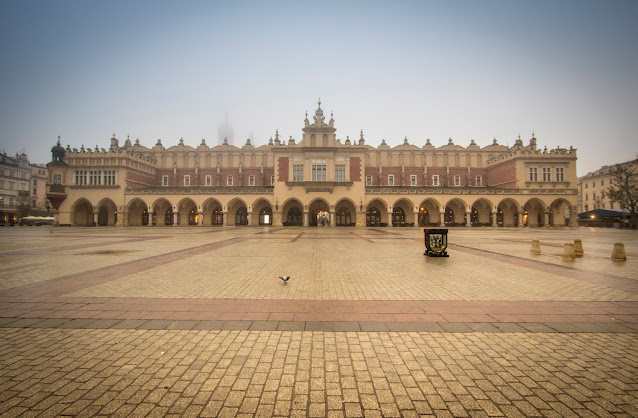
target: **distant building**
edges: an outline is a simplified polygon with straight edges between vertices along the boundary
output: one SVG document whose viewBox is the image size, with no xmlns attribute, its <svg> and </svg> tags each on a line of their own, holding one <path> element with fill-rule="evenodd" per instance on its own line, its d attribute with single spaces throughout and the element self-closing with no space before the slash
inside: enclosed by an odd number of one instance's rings
<svg viewBox="0 0 638 418">
<path fill-rule="evenodd" d="M 618 203 L 613 203 L 609 198 L 608 190 L 609 186 L 613 184 L 614 178 L 613 172 L 616 167 L 623 166 L 633 166 L 638 164 L 638 158 L 630 161 L 625 162 L 609 166 L 604 166 L 597 170 L 586 174 L 578 179 L 578 203 L 579 213 L 587 212 L 597 209 L 601 209 L 605 210 L 612 209 L 622 209 Z"/>
<path fill-rule="evenodd" d="M 50 204 L 46 197 L 47 169 L 45 165 L 41 164 L 30 164 L 31 170 L 30 193 L 29 199 L 31 208 L 34 212 L 37 211 L 41 215 L 50 210 Z"/>
<path fill-rule="evenodd" d="M 0 155 L 0 224 L 7 225 L 12 225 L 19 221 L 19 212 L 21 208 L 28 204 L 30 186 L 31 170 L 27 156 L 24 153 L 16 154 L 15 158 L 9 157 L 4 153 Z"/>
<path fill-rule="evenodd" d="M 331 226 L 500 226 L 507 227 L 576 225 L 577 203 L 576 149 L 537 149 L 534 134 L 526 146 L 519 137 L 511 148 L 496 143 L 481 148 L 472 141 L 467 147 L 454 144 L 451 137 L 446 145 L 434 147 L 428 139 L 423 146 L 411 145 L 406 137 L 402 145 L 389 147 L 383 139 L 378 147 L 367 145 L 362 131 L 358 140 L 338 140 L 333 117 L 326 121 L 319 102 L 311 123 L 306 114 L 300 140 L 281 140 L 278 133 L 265 145 L 255 148 L 249 140 L 240 148 L 226 141 L 210 148 L 203 140 L 195 149 L 182 141 L 166 149 L 159 140 L 151 149 L 127 140 L 122 148 L 114 135 L 108 149 L 64 149 L 59 142 L 52 149 L 52 161 L 47 165 L 50 188 L 47 193 L 58 224 L 80 225 L 181 226 L 221 226 L 250 225 L 283 226 L 316 226 L 326 222 Z"/>
</svg>

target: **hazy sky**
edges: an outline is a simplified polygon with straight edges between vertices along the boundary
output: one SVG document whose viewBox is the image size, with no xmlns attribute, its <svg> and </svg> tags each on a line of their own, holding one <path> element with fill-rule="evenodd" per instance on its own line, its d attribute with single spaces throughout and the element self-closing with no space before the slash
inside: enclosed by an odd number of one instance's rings
<svg viewBox="0 0 638 418">
<path fill-rule="evenodd" d="M 636 158 L 638 147 L 638 1 L 444 1 L 387 2 L 323 1 L 257 2 L 67 1 L 0 1 L 0 148 L 12 155 L 24 149 L 32 162 L 50 162 L 50 149 L 61 134 L 63 145 L 107 148 L 113 132 L 122 142 L 128 134 L 150 148 L 159 138 L 166 147 L 177 144 L 181 136 L 187 145 L 197 146 L 204 137 L 209 146 L 218 144 L 218 130 L 227 117 L 234 133 L 234 144 L 241 146 L 250 135 L 255 145 L 264 145 L 278 128 L 282 137 L 300 140 L 305 110 L 313 115 L 319 96 L 327 115 L 333 110 L 338 138 L 358 138 L 362 128 L 368 145 L 378 146 L 383 138 L 392 146 L 400 144 L 406 136 L 411 144 L 422 146 L 428 137 L 435 146 L 444 145 L 451 136 L 456 144 L 467 146 L 472 138 L 483 147 L 496 137 L 500 144 L 512 145 L 519 134 L 526 143 L 534 130 L 540 147 L 577 147 L 579 176 L 604 165 Z"/>
</svg>

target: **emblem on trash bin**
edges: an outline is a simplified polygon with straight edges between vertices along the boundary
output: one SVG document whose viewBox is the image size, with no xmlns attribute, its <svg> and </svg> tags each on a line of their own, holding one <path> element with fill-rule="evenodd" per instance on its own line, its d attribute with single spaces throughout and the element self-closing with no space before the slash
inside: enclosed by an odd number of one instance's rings
<svg viewBox="0 0 638 418">
<path fill-rule="evenodd" d="M 449 257 L 446 251 L 447 245 L 447 237 L 448 229 L 424 229 L 426 250 L 424 254 L 425 255 L 433 257 Z"/>
</svg>

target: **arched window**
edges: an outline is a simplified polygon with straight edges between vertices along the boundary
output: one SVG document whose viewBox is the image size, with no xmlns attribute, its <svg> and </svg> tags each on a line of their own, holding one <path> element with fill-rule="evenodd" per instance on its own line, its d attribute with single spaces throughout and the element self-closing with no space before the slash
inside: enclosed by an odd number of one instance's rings
<svg viewBox="0 0 638 418">
<path fill-rule="evenodd" d="M 302 224 L 302 213 L 300 208 L 296 207 L 293 207 L 288 211 L 287 216 L 287 220 L 285 224 L 287 226 L 301 226 Z"/>
<path fill-rule="evenodd" d="M 405 213 L 403 209 L 399 207 L 395 207 L 392 214 L 392 222 L 393 226 L 404 226 L 405 224 Z"/>
<path fill-rule="evenodd" d="M 221 206 L 218 206 L 213 210 L 212 215 L 212 225 L 223 225 L 223 212 Z"/>
<path fill-rule="evenodd" d="M 342 207 L 337 211 L 336 216 L 336 225 L 340 226 L 344 226 L 351 225 L 351 215 L 350 210 L 345 207 Z"/>
<path fill-rule="evenodd" d="M 445 223 L 448 224 L 453 224 L 454 222 L 454 214 L 451 208 L 450 207 L 446 207 L 445 212 Z"/>
<path fill-rule="evenodd" d="M 367 210 L 366 215 L 366 225 L 369 226 L 377 226 L 379 225 L 381 220 L 380 217 L 380 212 L 376 207 L 372 207 Z"/>
<path fill-rule="evenodd" d="M 247 210 L 245 206 L 242 206 L 237 210 L 236 215 L 236 225 L 247 225 L 248 223 L 247 214 Z"/>
<path fill-rule="evenodd" d="M 265 207 L 260 210 L 259 215 L 259 225 L 272 225 L 272 211 L 270 207 Z"/>
</svg>

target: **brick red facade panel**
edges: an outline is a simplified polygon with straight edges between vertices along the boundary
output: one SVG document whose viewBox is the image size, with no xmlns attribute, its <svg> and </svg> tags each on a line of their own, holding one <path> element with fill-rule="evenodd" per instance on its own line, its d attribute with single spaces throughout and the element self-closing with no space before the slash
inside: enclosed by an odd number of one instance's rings
<svg viewBox="0 0 638 418">
<path fill-rule="evenodd" d="M 489 168 L 487 172 L 487 178 L 484 180 L 488 186 L 492 186 L 511 189 L 516 188 L 517 183 L 516 180 L 516 168 L 515 161 L 509 161 Z"/>
<path fill-rule="evenodd" d="M 289 161 L 288 157 L 279 157 L 278 162 L 278 181 L 288 181 L 289 179 Z"/>
<path fill-rule="evenodd" d="M 372 178 L 372 185 L 375 186 L 379 185 L 378 174 L 378 168 L 376 167 L 366 167 L 365 170 L 365 176 L 371 176 Z"/>
<path fill-rule="evenodd" d="M 361 181 L 361 159 L 358 157 L 352 157 L 350 160 L 350 180 L 354 182 L 355 181 Z"/>
<path fill-rule="evenodd" d="M 150 185 L 156 185 L 157 178 L 150 175 L 139 174 L 137 173 L 127 172 L 126 181 L 126 187 L 131 189 L 135 189 L 147 187 Z"/>
</svg>

